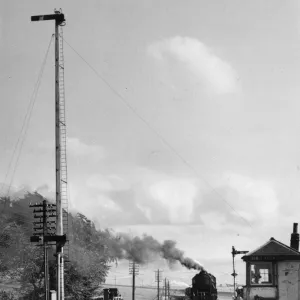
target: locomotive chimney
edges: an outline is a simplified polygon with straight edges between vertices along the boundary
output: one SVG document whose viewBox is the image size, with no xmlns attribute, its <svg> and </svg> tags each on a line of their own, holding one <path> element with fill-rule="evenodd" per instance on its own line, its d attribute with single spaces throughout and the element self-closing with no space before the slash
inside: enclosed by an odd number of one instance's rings
<svg viewBox="0 0 300 300">
<path fill-rule="evenodd" d="M 109 300 L 109 289 L 107 288 L 108 289 L 103 289 L 104 295 L 104 300 Z"/>
<path fill-rule="evenodd" d="M 298 227 L 298 223 L 294 223 L 293 226 L 293 233 L 291 234 L 290 247 L 298 251 L 299 249 L 299 240 Z"/>
</svg>

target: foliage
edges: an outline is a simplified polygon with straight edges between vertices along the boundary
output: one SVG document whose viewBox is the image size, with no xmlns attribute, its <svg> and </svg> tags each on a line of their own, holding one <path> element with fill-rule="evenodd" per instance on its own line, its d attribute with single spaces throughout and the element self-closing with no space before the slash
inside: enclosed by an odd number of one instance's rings
<svg viewBox="0 0 300 300">
<path fill-rule="evenodd" d="M 9 291 L 0 290 L 0 299 L 3 300 L 17 300 L 18 298 L 15 292 Z"/>
<path fill-rule="evenodd" d="M 80 300 L 91 299 L 95 292 L 99 287 L 99 281 L 103 275 L 101 270 L 95 271 L 96 267 L 92 270 L 89 271 L 79 265 L 75 262 L 70 262 L 72 263 L 67 264 L 65 268 L 66 273 L 65 280 L 65 295 L 75 300 Z"/>
<path fill-rule="evenodd" d="M 104 282 L 109 269 L 109 262 L 114 261 L 114 257 L 110 255 L 108 251 L 105 251 L 105 240 L 103 237 L 102 231 L 97 230 L 91 221 L 81 214 L 77 214 L 77 217 L 69 216 L 69 223 L 71 223 L 71 227 L 69 231 L 70 249 L 70 262 L 65 264 L 65 295 L 70 297 L 72 299 L 89 299 L 94 295 L 95 290 L 99 288 L 99 283 Z M 51 288 L 54 288 L 56 275 L 55 266 L 52 262 L 50 269 L 51 277 Z"/>
<path fill-rule="evenodd" d="M 26 247 L 27 257 L 22 266 L 22 270 L 20 278 L 21 286 L 20 290 L 22 295 L 23 295 L 24 299 L 33 299 L 31 300 L 43 299 L 44 289 L 44 267 L 43 252 L 41 247 L 37 247 L 33 245 L 28 244 Z"/>
<path fill-rule="evenodd" d="M 32 233 L 33 212 L 29 205 L 30 202 L 40 202 L 44 199 L 36 193 L 34 194 L 27 194 L 24 199 L 19 200 L 8 203 L 6 199 L 4 210 L 1 206 L 4 202 L 0 202 L 0 212 L 2 211 L 0 222 L 0 276 L 5 276 L 12 280 L 18 281 L 21 285 L 20 292 L 24 300 L 31 299 L 35 300 L 44 298 L 44 269 L 43 248 L 30 243 L 30 237 Z M 98 287 L 100 283 L 104 282 L 109 270 L 109 263 L 116 260 L 113 253 L 110 253 L 108 245 L 110 240 L 115 239 L 108 230 L 97 230 L 92 222 L 80 213 L 75 216 L 69 214 L 69 234 L 68 234 L 70 253 L 70 262 L 65 264 L 65 295 L 73 299 L 90 299 Z M 56 289 L 56 263 L 53 254 L 50 249 L 49 258 L 50 289 Z M 5 299 L 3 295 L 0 299 Z"/>
</svg>

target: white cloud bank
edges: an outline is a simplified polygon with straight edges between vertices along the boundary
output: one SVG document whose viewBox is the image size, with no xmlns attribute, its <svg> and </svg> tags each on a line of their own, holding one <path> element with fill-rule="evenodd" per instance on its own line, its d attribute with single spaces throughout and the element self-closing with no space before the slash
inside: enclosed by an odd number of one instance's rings
<svg viewBox="0 0 300 300">
<path fill-rule="evenodd" d="M 175 59 L 184 66 L 193 75 L 209 90 L 217 94 L 224 94 L 236 92 L 238 89 L 237 79 L 238 77 L 236 72 L 231 65 L 214 54 L 210 48 L 195 38 L 177 36 L 172 38 L 162 40 L 154 43 L 148 47 L 148 53 L 155 58 L 161 61 L 166 61 L 166 59 L 171 58 Z"/>
<path fill-rule="evenodd" d="M 182 287 L 188 287 L 190 286 L 186 283 L 182 281 L 175 280 L 171 280 L 170 283 L 171 286 Z"/>
<path fill-rule="evenodd" d="M 105 176 L 101 174 L 94 174 L 90 176 L 89 176 L 86 182 L 87 187 L 92 188 L 94 188 L 100 191 L 111 191 L 116 190 L 114 191 L 121 190 L 125 190 L 131 188 L 128 184 L 124 179 L 119 176 L 115 175 L 111 175 Z"/>
<path fill-rule="evenodd" d="M 101 146 L 97 145 L 93 145 L 87 144 L 81 141 L 77 138 L 68 138 L 67 141 L 67 148 L 68 154 L 78 158 L 81 157 L 86 157 L 90 159 L 95 162 L 97 162 L 103 158 L 104 158 L 104 150 Z"/>
<path fill-rule="evenodd" d="M 270 218 L 277 217 L 279 204 L 275 189 L 270 182 L 262 180 L 255 180 L 252 178 L 238 174 L 237 174 L 228 171 L 226 175 L 227 179 L 227 185 L 238 193 L 239 197 L 237 197 L 235 205 L 238 209 L 240 214 L 245 214 L 242 216 L 250 221 L 254 220 L 258 216 L 262 217 L 265 220 L 269 220 Z M 239 203 L 242 199 L 242 205 Z"/>
<path fill-rule="evenodd" d="M 149 186 L 150 194 L 153 198 L 157 200 L 167 208 L 168 218 L 172 224 L 187 224 L 191 221 L 191 217 L 193 210 L 193 202 L 195 197 L 197 193 L 197 188 L 192 180 L 186 179 L 169 178 L 154 183 L 150 188 Z"/>
<path fill-rule="evenodd" d="M 106 155 L 104 148 L 102 146 L 93 144 L 89 144 L 83 141 L 76 137 L 68 137 L 67 140 L 67 153 L 68 157 L 81 158 L 88 159 L 88 160 L 93 162 L 97 162 L 104 158 Z M 50 151 L 54 154 L 54 142 L 49 140 L 47 140 L 39 142 L 38 147 L 43 150 Z"/>
<path fill-rule="evenodd" d="M 242 236 L 250 234 L 260 226 L 267 230 L 268 224 L 273 224 L 278 219 L 279 209 L 279 203 L 276 188 L 272 183 L 261 178 L 254 178 L 237 173 L 228 171 L 213 179 L 211 183 L 213 188 L 206 186 L 201 180 L 191 177 L 172 176 L 167 174 L 144 168 L 134 168 L 124 174 L 104 174 L 96 173 L 86 179 L 85 186 L 77 187 L 79 191 L 75 198 L 74 206 L 91 218 L 96 219 L 104 226 L 166 226 L 183 226 L 187 230 L 199 235 L 199 228 L 231 234 Z"/>
</svg>

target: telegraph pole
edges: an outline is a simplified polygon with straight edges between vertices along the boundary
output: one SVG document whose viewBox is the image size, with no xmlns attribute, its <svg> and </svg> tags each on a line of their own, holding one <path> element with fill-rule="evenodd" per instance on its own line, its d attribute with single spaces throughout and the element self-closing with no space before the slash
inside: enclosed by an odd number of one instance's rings
<svg viewBox="0 0 300 300">
<path fill-rule="evenodd" d="M 60 90 L 65 87 L 60 87 L 60 83 L 59 68 L 64 66 L 59 66 L 59 28 L 65 21 L 64 15 L 59 11 L 55 11 L 55 13 L 50 15 L 46 15 L 32 16 L 31 21 L 55 20 L 55 154 L 56 194 L 56 233 L 57 241 L 56 246 L 57 268 L 57 300 L 64 300 L 64 269 L 63 250 L 63 246 L 66 240 L 63 234 L 63 214 L 61 198 L 61 163 L 62 159 L 61 154 L 61 126 L 65 126 L 65 124 L 61 124 L 60 115 L 65 112 L 61 112 L 60 97 Z"/>
<path fill-rule="evenodd" d="M 132 274 L 132 300 L 135 300 L 135 278 L 137 274 L 138 276 L 139 270 L 139 266 L 140 265 L 136 264 L 134 261 L 129 263 L 129 274 Z"/>
<path fill-rule="evenodd" d="M 46 243 L 44 239 L 44 265 L 45 283 L 45 300 L 48 300 L 50 291 L 49 290 L 49 274 L 48 261 L 47 242 Z M 44 238 L 47 234 L 47 203 L 45 199 L 43 201 L 43 236 Z"/>
<path fill-rule="evenodd" d="M 37 241 L 38 242 L 42 242 L 42 245 L 44 249 L 44 300 L 48 300 L 49 296 L 49 289 L 48 282 L 49 284 L 48 271 L 47 246 L 47 243 L 44 238 L 47 232 L 47 223 L 46 200 L 43 200 L 43 203 L 30 204 L 30 207 L 40 208 L 38 209 L 34 209 L 34 218 L 36 218 L 40 220 L 35 222 L 34 223 L 34 232 L 32 238 L 31 236 L 31 241 L 33 242 Z M 42 213 L 42 215 L 39 214 Z M 35 226 L 38 225 L 40 226 Z"/>
<path fill-rule="evenodd" d="M 34 217 L 40 220 L 34 222 L 34 231 L 33 236 L 30 237 L 31 242 L 41 242 L 44 249 L 44 287 L 45 295 L 44 299 L 47 300 L 49 299 L 49 277 L 48 256 L 48 241 L 51 241 L 51 236 L 48 236 L 49 232 L 51 235 L 51 230 L 56 228 L 51 226 L 52 223 L 55 223 L 55 221 L 49 221 L 49 218 L 55 217 L 55 213 L 56 209 L 51 207 L 56 205 L 48 205 L 46 200 L 44 199 L 42 203 L 30 204 L 30 207 L 40 208 L 38 209 L 34 209 L 33 213 L 35 213 Z M 38 215 L 35 214 L 38 213 Z M 42 213 L 42 215 L 39 214 Z"/>
<path fill-rule="evenodd" d="M 155 271 L 155 280 L 157 283 L 157 300 L 159 300 L 160 296 L 159 298 L 160 287 L 159 284 L 161 280 L 161 276 L 159 275 L 163 272 L 162 271 L 158 269 L 159 270 Z"/>
<path fill-rule="evenodd" d="M 132 280 L 132 300 L 135 300 L 135 264 L 133 261 L 133 265 Z"/>
<path fill-rule="evenodd" d="M 165 300 L 167 299 L 167 279 L 165 278 L 164 288 L 165 292 Z"/>
<path fill-rule="evenodd" d="M 168 293 L 168 300 L 170 299 L 170 284 L 169 279 L 167 283 Z"/>
</svg>

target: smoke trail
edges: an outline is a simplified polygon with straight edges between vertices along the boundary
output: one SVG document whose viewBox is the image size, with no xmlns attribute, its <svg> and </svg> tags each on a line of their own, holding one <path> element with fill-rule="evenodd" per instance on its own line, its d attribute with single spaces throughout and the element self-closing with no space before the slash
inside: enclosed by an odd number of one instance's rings
<svg viewBox="0 0 300 300">
<path fill-rule="evenodd" d="M 125 259 L 132 260 L 140 264 L 144 264 L 150 261 L 153 261 L 159 257 L 166 259 L 170 266 L 177 262 L 189 269 L 201 270 L 205 269 L 199 263 L 190 258 L 184 256 L 184 252 L 176 247 L 176 242 L 171 240 L 165 240 L 162 244 L 156 240 L 151 236 L 144 234 L 142 238 L 138 237 L 131 238 L 129 235 L 122 233 L 115 238 L 107 241 L 109 248 L 118 259 Z"/>
</svg>

